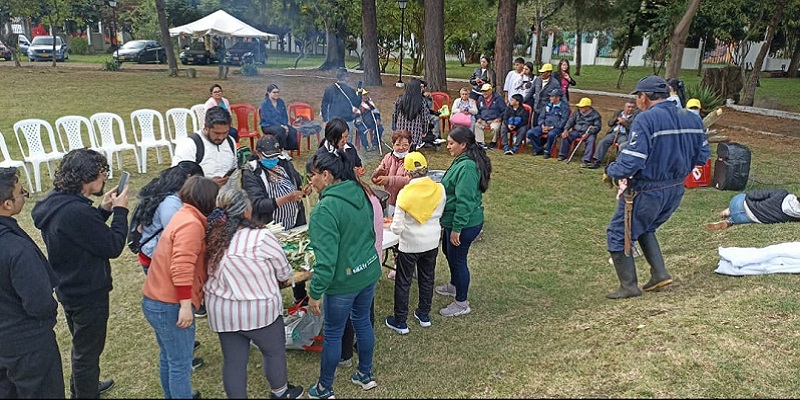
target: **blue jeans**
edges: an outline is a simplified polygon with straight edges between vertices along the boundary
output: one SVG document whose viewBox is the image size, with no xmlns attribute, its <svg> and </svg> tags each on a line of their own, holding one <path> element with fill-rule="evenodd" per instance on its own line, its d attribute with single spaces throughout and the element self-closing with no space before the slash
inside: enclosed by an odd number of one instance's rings
<svg viewBox="0 0 800 400">
<path fill-rule="evenodd" d="M 527 135 L 530 143 L 532 144 L 534 153 L 538 154 L 543 151 L 549 155 L 556 139 L 561 135 L 563 129 L 559 128 L 553 128 L 548 132 L 546 142 L 543 146 L 541 142 L 541 136 L 543 133 L 540 125 L 528 130 Z"/>
<path fill-rule="evenodd" d="M 165 399 L 178 398 L 188 399 L 192 398 L 191 376 L 191 364 L 193 357 L 193 351 L 195 335 L 195 326 L 194 321 L 189 328 L 180 328 L 175 324 L 178 320 L 179 304 L 166 303 L 143 297 L 142 306 L 144 316 L 154 329 L 160 352 L 159 366 L 161 383 Z"/>
<path fill-rule="evenodd" d="M 462 302 L 467 300 L 470 281 L 470 275 L 467 260 L 467 256 L 470 246 L 482 229 L 483 223 L 472 227 L 463 228 L 460 234 L 460 246 L 455 246 L 450 242 L 451 228 L 443 228 L 442 241 L 442 250 L 447 259 L 451 275 L 450 283 L 454 285 L 456 289 L 456 301 Z"/>
<path fill-rule="evenodd" d="M 745 211 L 744 206 L 746 195 L 745 193 L 740 193 L 733 197 L 729 204 L 730 218 L 729 216 L 728 221 L 732 224 L 743 224 L 752 223 L 752 222 Z"/>
<path fill-rule="evenodd" d="M 323 345 L 320 370 L 319 385 L 325 389 L 333 387 L 334 374 L 341 357 L 342 348 L 341 343 L 343 334 L 348 316 L 350 317 L 357 338 L 359 362 L 358 369 L 362 374 L 370 374 L 372 369 L 375 337 L 370 318 L 370 311 L 372 304 L 376 286 L 374 282 L 358 292 L 338 295 L 324 295 L 322 305 L 324 318 L 323 339 Z"/>
</svg>

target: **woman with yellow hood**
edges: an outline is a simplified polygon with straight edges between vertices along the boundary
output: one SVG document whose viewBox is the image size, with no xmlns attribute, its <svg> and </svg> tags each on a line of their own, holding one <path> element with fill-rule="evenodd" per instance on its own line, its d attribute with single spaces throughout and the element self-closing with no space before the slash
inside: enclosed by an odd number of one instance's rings
<svg viewBox="0 0 800 400">
<path fill-rule="evenodd" d="M 420 152 L 411 152 L 406 155 L 403 162 L 404 168 L 412 180 L 398 192 L 395 211 L 390 230 L 399 236 L 394 297 L 394 314 L 387 317 L 384 323 L 387 327 L 401 334 L 409 333 L 407 322 L 409 292 L 415 267 L 419 286 L 419 304 L 413 314 L 423 328 L 431 326 L 430 317 L 434 285 L 434 274 L 441 231 L 440 220 L 443 213 L 446 199 L 444 187 L 428 177 L 428 168 L 426 158 Z"/>
</svg>

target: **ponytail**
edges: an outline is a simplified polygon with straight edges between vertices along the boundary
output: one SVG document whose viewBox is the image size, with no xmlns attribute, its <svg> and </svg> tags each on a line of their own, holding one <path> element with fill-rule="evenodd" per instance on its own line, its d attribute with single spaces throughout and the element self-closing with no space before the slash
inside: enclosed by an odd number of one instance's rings
<svg viewBox="0 0 800 400">
<path fill-rule="evenodd" d="M 479 185 L 479 189 L 483 194 L 488 190 L 492 167 L 491 166 L 491 161 L 488 157 L 485 150 L 476 144 L 474 133 L 466 127 L 458 126 L 450 131 L 449 136 L 458 143 L 466 145 L 464 153 L 475 162 L 480 176 Z"/>
</svg>

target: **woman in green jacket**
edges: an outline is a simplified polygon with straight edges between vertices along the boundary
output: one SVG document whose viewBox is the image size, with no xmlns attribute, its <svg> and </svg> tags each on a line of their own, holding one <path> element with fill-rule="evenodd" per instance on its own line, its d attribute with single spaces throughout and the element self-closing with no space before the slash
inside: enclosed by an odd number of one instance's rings
<svg viewBox="0 0 800 400">
<path fill-rule="evenodd" d="M 482 195 L 488 188 L 491 171 L 491 163 L 484 150 L 476 144 L 474 133 L 466 127 L 456 127 L 450 131 L 447 141 L 447 150 L 455 158 L 441 181 L 445 189 L 446 201 L 443 214 L 440 221 L 443 228 L 442 241 L 442 250 L 447 259 L 451 275 L 450 282 L 435 288 L 437 294 L 455 297 L 454 302 L 439 311 L 442 316 L 457 316 L 466 314 L 471 311 L 467 298 L 470 281 L 470 275 L 467 262 L 467 255 L 471 244 L 482 230 L 484 219 L 482 200 Z"/>
<path fill-rule="evenodd" d="M 329 398 L 333 396 L 333 384 L 334 374 L 341 357 L 342 347 L 341 343 L 346 321 L 350 316 L 358 343 L 359 368 L 351 377 L 351 381 L 366 390 L 377 386 L 371 370 L 374 346 L 374 333 L 370 317 L 376 283 L 382 274 L 374 229 L 364 229 L 365 226 L 373 227 L 374 209 L 365 189 L 355 178 L 352 162 L 342 149 L 321 147 L 310 159 L 306 168 L 312 186 L 319 195 L 320 200 L 311 212 L 309 219 L 309 235 L 316 259 L 314 271 L 309 287 L 309 307 L 315 315 L 324 314 L 323 343 L 319 382 L 308 388 L 310 398 Z"/>
</svg>

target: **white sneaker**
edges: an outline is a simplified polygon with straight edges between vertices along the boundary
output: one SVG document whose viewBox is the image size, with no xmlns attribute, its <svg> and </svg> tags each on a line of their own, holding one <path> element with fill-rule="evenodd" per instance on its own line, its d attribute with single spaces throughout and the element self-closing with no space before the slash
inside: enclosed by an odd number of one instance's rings
<svg viewBox="0 0 800 400">
<path fill-rule="evenodd" d="M 462 302 L 454 301 L 445 308 L 441 309 L 440 312 L 441 315 L 447 317 L 458 316 L 467 314 L 471 312 L 471 308 L 469 306 L 469 302 L 467 301 Z"/>
</svg>

